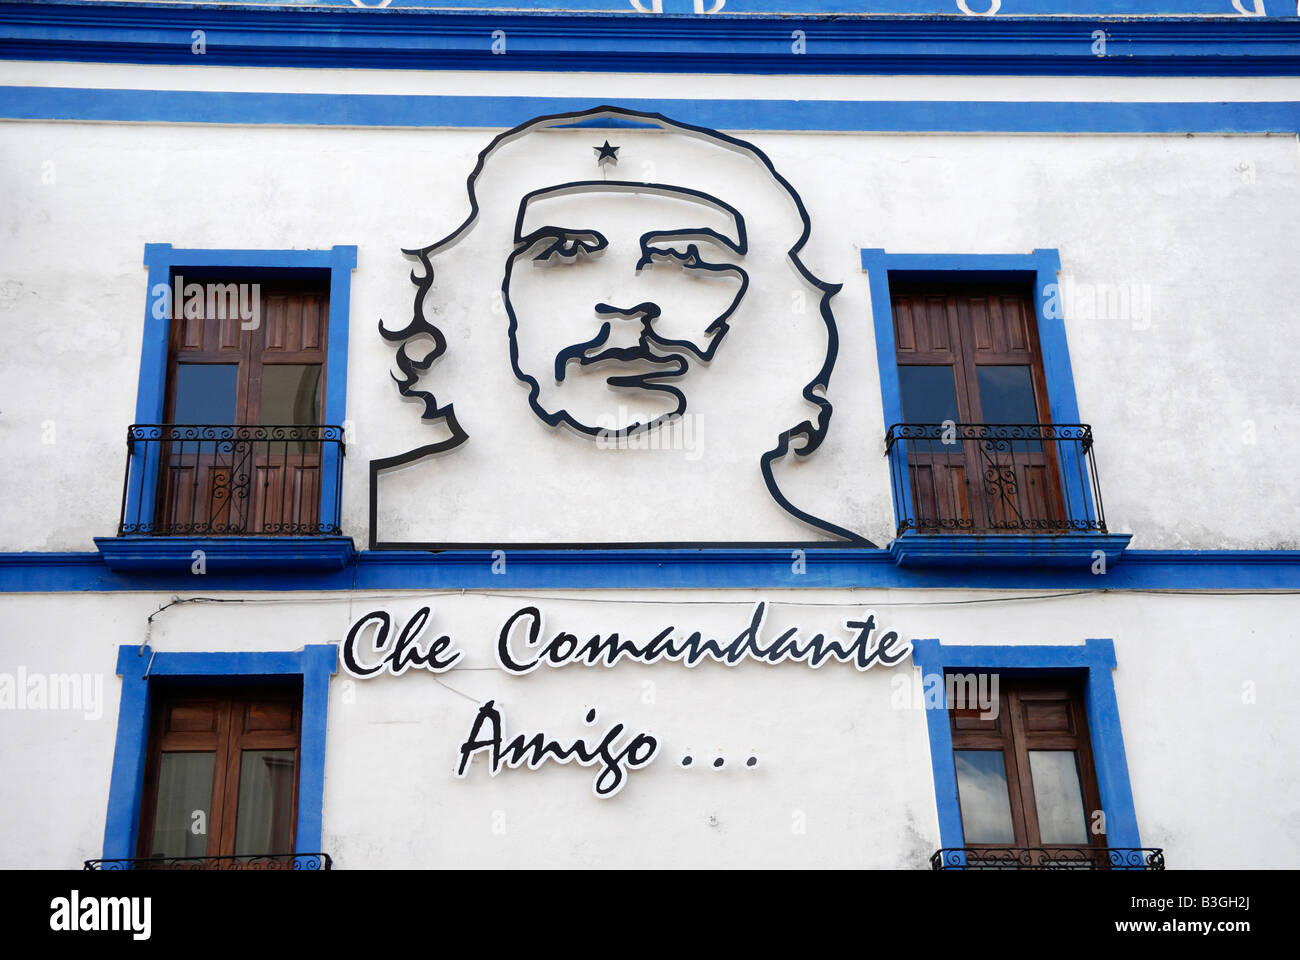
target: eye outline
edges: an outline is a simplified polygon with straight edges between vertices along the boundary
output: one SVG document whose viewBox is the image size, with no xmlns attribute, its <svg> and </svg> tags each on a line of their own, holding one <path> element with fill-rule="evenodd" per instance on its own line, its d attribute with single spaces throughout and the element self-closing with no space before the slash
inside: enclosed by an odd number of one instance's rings
<svg viewBox="0 0 1300 960">
<path fill-rule="evenodd" d="M 647 231 L 640 239 L 642 254 L 636 266 L 638 273 L 646 266 L 663 261 L 676 261 L 686 270 L 705 271 L 712 276 L 731 275 L 740 281 L 727 308 L 710 323 L 704 332 L 709 341 L 703 349 L 691 340 L 672 339 L 657 333 L 654 340 L 662 345 L 679 347 L 688 350 L 706 364 L 711 362 L 730 327 L 729 320 L 748 293 L 750 282 L 748 271 L 738 263 L 705 260 L 700 254 L 698 243 L 690 241 L 707 240 L 743 259 L 748 251 L 743 231 L 739 243 L 726 235 L 707 227 L 686 229 Z M 657 241 L 685 241 L 685 250 L 653 245 Z"/>
<path fill-rule="evenodd" d="M 719 272 L 744 272 L 738 265 L 722 261 L 705 260 L 701 255 L 698 243 L 689 241 L 707 240 L 742 257 L 745 251 L 727 236 L 709 228 L 698 228 L 689 230 L 648 232 L 641 237 L 642 254 L 636 266 L 637 271 L 656 262 L 675 261 L 685 269 Z M 657 240 L 664 241 L 687 241 L 684 250 L 668 246 L 658 246 L 653 243 Z"/>
<path fill-rule="evenodd" d="M 560 262 L 570 264 L 604 250 L 608 245 L 608 239 L 598 231 L 590 229 L 569 229 L 546 225 L 533 232 L 520 243 L 520 250 L 524 251 L 543 241 L 551 241 L 531 258 L 534 262 L 542 263 Z"/>
</svg>

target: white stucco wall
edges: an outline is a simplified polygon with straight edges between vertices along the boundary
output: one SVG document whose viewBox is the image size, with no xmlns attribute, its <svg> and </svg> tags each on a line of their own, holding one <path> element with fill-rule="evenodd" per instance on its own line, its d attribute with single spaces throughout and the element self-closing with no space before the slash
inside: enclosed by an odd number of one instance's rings
<svg viewBox="0 0 1300 960">
<path fill-rule="evenodd" d="M 893 530 L 877 367 L 862 247 L 901 253 L 1026 253 L 1041 246 L 1060 249 L 1063 281 L 1086 295 L 1067 305 L 1067 329 L 1081 418 L 1092 424 L 1109 525 L 1143 548 L 1291 548 L 1300 542 L 1300 517 L 1288 491 L 1300 454 L 1282 440 L 1297 414 L 1291 358 L 1276 336 L 1300 295 L 1300 279 L 1289 265 L 1291 227 L 1300 212 L 1300 172 L 1294 136 L 1180 136 L 831 135 L 760 132 L 749 135 L 802 194 L 814 224 L 805 259 L 817 275 L 844 286 L 833 302 L 842 344 L 829 392 L 836 411 L 828 439 L 814 457 L 782 472 L 782 489 L 798 506 L 885 543 Z M 409 316 L 412 288 L 399 247 L 433 242 L 455 227 L 465 210 L 463 179 L 493 131 L 6 122 L 0 125 L 0 220 L 0 305 L 6 376 L 0 380 L 0 488 L 24 503 L 0 517 L 0 550 L 85 550 L 117 525 L 125 427 L 133 421 L 146 293 L 143 246 L 271 248 L 359 246 L 351 300 L 348 418 L 354 428 L 344 487 L 344 532 L 366 540 L 366 462 L 438 438 L 398 396 L 389 376 L 394 351 L 374 330 L 380 317 L 394 325 Z M 381 514 L 380 535 L 397 540 L 798 539 L 807 531 L 773 504 L 748 465 L 725 497 L 677 497 L 687 516 L 670 521 L 654 499 L 626 494 L 673 484 L 682 491 L 719 489 L 717 470 L 678 451 L 620 451 L 617 471 L 585 441 L 556 435 L 525 410 L 525 390 L 505 368 L 504 337 L 481 325 L 500 361 L 485 374 L 459 367 L 479 295 L 500 283 L 498 268 L 439 281 L 429 301 L 453 346 L 425 382 L 451 389 L 465 418 L 508 426 L 510 464 L 480 435 L 455 454 L 404 471 Z M 375 72 L 258 71 L 5 64 L 7 82 L 195 88 L 460 92 L 471 78 Z M 824 98 L 1028 98 L 1025 81 L 858 78 L 826 81 Z M 1159 99 L 1211 95 L 1204 81 L 1051 81 L 1035 86 L 1037 96 Z M 1088 286 L 1136 287 L 1148 313 L 1097 318 L 1089 308 Z M 471 80 L 496 94 L 557 92 L 565 81 L 477 74 Z M 618 522 L 574 509 L 573 482 L 560 468 L 580 467 L 588 497 L 619 502 Z M 738 78 L 667 78 L 665 96 L 722 96 Z M 1291 81 L 1222 82 L 1225 97 L 1292 96 Z M 695 431 L 710 456 L 724 445 L 727 426 L 704 413 Z M 759 378 L 779 369 L 784 351 L 753 351 L 742 368 Z M 504 510 L 532 489 L 552 510 Z M 755 97 L 780 96 L 779 77 L 755 81 Z M 582 150 L 592 133 L 569 135 Z"/>
<path fill-rule="evenodd" d="M 1291 254 L 1300 205 L 1300 157 L 1294 136 L 890 135 L 728 131 L 759 145 L 802 195 L 814 227 L 804 258 L 817 276 L 844 286 L 833 302 L 840 338 L 831 433 L 813 459 L 782 472 L 783 491 L 801 507 L 886 544 L 894 533 L 871 307 L 859 252 L 1009 254 L 1059 248 L 1064 282 L 1085 296 L 1065 308 L 1080 417 L 1093 425 L 1109 526 L 1143 548 L 1293 548 L 1300 544 L 1300 511 L 1292 494 L 1300 453 L 1286 430 L 1299 413 L 1288 330 L 1300 289 Z M 454 634 L 467 658 L 446 676 L 331 682 L 323 845 L 342 866 L 922 866 L 939 841 L 924 712 L 897 706 L 894 681 L 913 667 L 857 673 L 845 665 L 572 667 L 512 678 L 495 666 L 490 648 L 503 619 L 526 600 L 499 595 L 234 593 L 240 603 L 174 605 L 157 619 L 147 639 L 158 651 L 281 650 L 337 641 L 356 616 L 379 605 L 403 614 L 433 599 L 437 628 Z M 413 289 L 399 248 L 435 242 L 465 215 L 464 178 L 494 130 L 0 122 L 0 551 L 84 551 L 117 527 L 126 426 L 133 422 L 146 300 L 145 242 L 204 248 L 359 248 L 352 284 L 344 532 L 366 542 L 367 462 L 437 438 L 392 386 L 393 349 L 375 330 L 408 317 Z M 962 644 L 1079 644 L 1092 637 L 1114 637 L 1119 665 L 1114 677 L 1142 842 L 1166 848 L 1170 867 L 1300 866 L 1300 820 L 1276 802 L 1297 790 L 1292 747 L 1300 731 L 1285 692 L 1300 600 L 1287 596 L 1094 594 L 1038 600 L 1011 593 L 840 590 L 769 593 L 785 615 L 826 629 L 866 608 L 906 636 Z M 702 413 L 694 435 L 713 460 L 681 450 L 594 451 L 588 440 L 554 434 L 526 410 L 523 387 L 508 374 L 500 314 L 477 326 L 480 292 L 499 286 L 503 251 L 483 253 L 490 270 L 441 273 L 429 304 L 453 347 L 425 382 L 459 405 L 472 438 L 460 452 L 404 471 L 381 512 L 383 537 L 444 540 L 789 539 L 807 536 L 737 464 L 726 428 Z M 0 866 L 72 867 L 100 853 L 117 721 L 116 648 L 145 641 L 145 619 L 173 593 L 0 596 L 0 672 L 98 675 L 105 698 L 95 711 L 0 710 Z M 4 62 L 0 83 L 142 89 L 592 97 L 592 103 L 645 96 L 647 77 L 280 70 Z M 1275 79 L 849 78 L 653 77 L 657 97 L 676 98 L 1073 101 L 1300 100 L 1300 81 Z M 578 736 L 586 708 L 661 737 L 661 756 L 609 801 L 591 796 L 592 771 L 571 766 L 488 775 L 479 761 L 462 782 L 450 773 L 478 701 L 500 701 L 510 729 Z M 758 594 L 745 591 L 546 593 L 545 609 L 587 629 L 639 631 L 688 620 L 734 635 Z M 1090 286 L 1137 288 L 1141 312 L 1098 317 L 1085 301 Z M 776 338 L 777 351 L 750 344 L 732 374 L 774 377 L 795 347 Z M 733 760 L 725 771 L 679 768 L 685 751 Z M 604 135 L 565 133 L 581 154 Z M 678 492 L 671 514 L 647 490 Z M 554 506 L 521 507 L 521 489 Z M 752 753 L 762 760 L 756 772 L 734 762 Z"/>
<path fill-rule="evenodd" d="M 510 613 L 531 602 L 541 606 L 550 626 L 648 637 L 670 623 L 735 636 L 759 594 L 750 591 L 606 592 L 507 596 L 399 594 L 244 595 L 244 603 L 174 605 L 156 618 L 148 640 L 157 652 L 275 650 L 339 641 L 352 621 L 374 608 L 388 609 L 399 619 L 432 601 L 431 629 L 450 634 L 466 655 L 450 672 L 351 681 L 341 673 L 330 682 L 323 845 L 341 867 L 604 866 L 851 866 L 921 868 L 939 840 L 924 711 L 904 706 L 897 679 L 916 671 L 907 663 L 860 673 L 848 666 L 672 664 L 545 668 L 521 677 L 507 675 L 494 660 L 496 634 Z M 882 627 L 951 644 L 1078 644 L 1091 637 L 1113 637 L 1119 666 L 1113 674 L 1141 840 L 1166 849 L 1171 868 L 1300 866 L 1300 820 L 1276 800 L 1297 790 L 1291 747 L 1300 733 L 1281 668 L 1295 644 L 1300 601 L 1293 597 L 1096 594 L 1036 599 L 1028 593 L 882 591 L 770 591 L 770 621 L 834 630 L 843 618 L 873 608 Z M 1 867 L 74 867 L 101 850 L 120 689 L 114 670 L 118 645 L 144 641 L 146 617 L 174 595 L 140 593 L 108 595 L 7 595 L 0 600 L 2 672 L 102 674 L 105 703 L 95 718 L 78 711 L 0 710 Z M 660 755 L 608 800 L 592 796 L 593 769 L 549 764 L 539 771 L 505 770 L 491 779 L 480 757 L 461 781 L 452 772 L 478 703 L 491 697 L 501 705 L 508 730 L 571 738 L 621 722 L 660 738 Z M 688 751 L 700 761 L 722 754 L 730 763 L 723 771 L 678 766 Z M 581 721 L 590 706 L 599 709 L 594 726 Z M 757 771 L 741 765 L 749 754 L 760 757 Z"/>
</svg>

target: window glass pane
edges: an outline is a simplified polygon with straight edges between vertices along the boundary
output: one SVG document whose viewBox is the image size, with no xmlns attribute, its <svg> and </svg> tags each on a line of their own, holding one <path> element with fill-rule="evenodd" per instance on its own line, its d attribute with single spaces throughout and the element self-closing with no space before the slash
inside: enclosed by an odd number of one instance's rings
<svg viewBox="0 0 1300 960">
<path fill-rule="evenodd" d="M 1030 750 L 1029 757 L 1041 839 L 1042 844 L 1068 844 L 1088 842 L 1087 826 L 1075 751 L 1068 750 L 1047 751 Z"/>
<path fill-rule="evenodd" d="M 955 750 L 955 759 L 964 837 L 967 844 L 996 843 L 1014 843 L 1014 835 L 1005 765 L 1002 752 L 993 750 Z"/>
<path fill-rule="evenodd" d="M 1030 368 L 1026 366 L 1003 366 L 981 365 L 976 368 L 980 393 L 983 422 L 998 424 L 1014 423 L 1021 424 L 1034 424 L 1039 422 Z"/>
<path fill-rule="evenodd" d="M 980 394 L 983 422 L 991 424 L 1036 424 L 1040 422 L 1034 395 L 1031 371 L 1029 366 L 1005 366 L 981 365 L 976 368 Z M 1042 448 L 1040 441 L 1015 439 L 1010 441 L 1011 452 L 1040 452 Z"/>
<path fill-rule="evenodd" d="M 163 752 L 160 757 L 158 792 L 151 855 L 162 857 L 183 857 L 206 856 L 210 818 L 215 756 L 214 752 Z M 193 832 L 200 824 L 203 832 Z M 202 812 L 202 818 L 195 818 L 196 812 Z"/>
<path fill-rule="evenodd" d="M 262 390 L 259 423 L 285 425 L 319 424 L 321 365 L 283 364 L 269 364 L 263 367 Z"/>
<path fill-rule="evenodd" d="M 294 841 L 291 833 L 296 776 L 293 750 L 243 750 L 241 756 L 239 794 L 235 849 L 235 855 L 274 855 L 294 852 Z"/>
<path fill-rule="evenodd" d="M 949 366 L 900 365 L 898 369 L 904 421 L 915 424 L 941 424 L 947 421 L 959 422 L 953 368 Z M 911 442 L 911 450 L 922 453 L 952 453 L 960 456 L 962 450 L 959 439 L 955 433 L 949 436 L 959 442 L 944 445 L 937 430 L 935 436 L 929 439 L 916 439 Z"/>
<path fill-rule="evenodd" d="M 904 420 L 911 423 L 941 423 L 947 420 L 958 421 L 954 374 L 951 366 L 936 365 L 932 366 L 900 365 L 898 369 Z"/>
<path fill-rule="evenodd" d="M 179 363 L 177 369 L 175 388 L 175 401 L 172 422 L 178 424 L 207 424 L 227 425 L 235 423 L 238 370 L 238 364 L 213 364 Z"/>
</svg>

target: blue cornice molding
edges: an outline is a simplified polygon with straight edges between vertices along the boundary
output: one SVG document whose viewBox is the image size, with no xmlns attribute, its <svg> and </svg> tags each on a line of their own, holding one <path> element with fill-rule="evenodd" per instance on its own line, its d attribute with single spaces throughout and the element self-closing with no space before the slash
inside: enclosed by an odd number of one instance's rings
<svg viewBox="0 0 1300 960">
<path fill-rule="evenodd" d="M 1122 561 L 1094 574 L 1090 568 L 1037 565 L 1013 568 L 990 566 L 898 567 L 888 549 L 825 547 L 798 549 L 757 547 L 740 549 L 571 549 L 416 551 L 360 551 L 340 569 L 310 569 L 280 565 L 254 570 L 226 569 L 209 564 L 204 575 L 185 570 L 112 570 L 98 552 L 54 553 L 0 553 L 0 592 L 82 592 L 151 591 L 192 593 L 267 591 L 628 589 L 886 589 L 1251 591 L 1300 592 L 1300 550 L 1126 550 Z"/>
<path fill-rule="evenodd" d="M 445 70 L 607 71 L 647 73 L 834 74 L 860 75 L 1289 76 L 1300 75 L 1300 18 L 1109 18 L 889 16 L 645 16 L 634 13 L 523 13 L 402 10 L 369 17 L 347 8 L 270 8 L 54 2 L 0 3 L 0 58 L 122 63 Z M 192 53 L 194 30 L 204 30 L 204 54 Z M 1105 56 L 1095 55 L 1093 33 L 1106 33 Z M 504 35 L 504 52 L 494 40 Z"/>
<path fill-rule="evenodd" d="M 868 19 L 884 17 L 941 17 L 963 21 L 985 18 L 1003 20 L 1013 17 L 1058 18 L 1098 17 L 1111 19 L 1192 18 L 1227 20 L 1285 18 L 1294 8 L 1294 0 L 1231 0 L 1239 9 L 1234 11 L 1227 0 L 726 0 L 726 4 L 709 0 L 710 10 L 696 9 L 700 0 L 552 0 L 533 0 L 526 9 L 516 0 L 232 0 L 112 0 L 116 6 L 133 8 L 155 6 L 211 7 L 218 1 L 225 7 L 288 11 L 312 9 L 341 11 L 356 16 L 388 16 L 422 10 L 426 12 L 526 12 L 546 15 L 567 14 L 615 14 L 639 19 L 682 14 L 708 19 L 798 15 Z M 32 3 L 66 3 L 84 0 L 26 0 Z M 1258 12 L 1242 8 L 1246 2 L 1267 8 Z M 960 6 L 964 1 L 970 9 L 964 13 Z"/>
</svg>

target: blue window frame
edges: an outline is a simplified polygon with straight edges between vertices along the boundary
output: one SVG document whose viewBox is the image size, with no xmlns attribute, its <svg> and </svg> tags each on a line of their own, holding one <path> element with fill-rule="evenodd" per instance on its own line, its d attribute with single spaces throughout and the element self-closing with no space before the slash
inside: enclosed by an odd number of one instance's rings
<svg viewBox="0 0 1300 960">
<path fill-rule="evenodd" d="M 1108 846 L 1115 848 L 1137 848 L 1141 846 L 1113 680 L 1116 658 L 1112 639 L 1090 639 L 1080 645 L 1056 646 L 948 646 L 934 638 L 913 642 L 913 664 L 920 668 L 923 679 L 943 676 L 946 670 L 1012 672 L 1030 676 L 1083 675 L 1084 696 L 1098 787 L 1104 816 Z M 951 734 L 946 703 L 926 701 L 926 714 L 942 848 L 965 847 Z"/>
<path fill-rule="evenodd" d="M 187 271 L 246 270 L 252 274 L 308 272 L 329 274 L 329 302 L 325 368 L 324 423 L 336 427 L 345 425 L 349 326 L 350 280 L 357 261 L 356 245 L 337 245 L 329 249 L 296 250 L 178 249 L 167 243 L 145 244 L 144 263 L 149 270 L 135 424 L 155 424 L 164 419 L 172 310 L 159 308 L 167 299 L 173 276 Z M 337 569 L 349 562 L 354 552 L 350 539 L 342 537 L 203 538 L 126 536 L 95 538 L 96 546 L 112 569 L 185 569 L 198 547 L 225 569 L 262 568 L 275 564 Z M 152 519 L 159 473 L 159 444 L 144 444 L 131 455 L 124 490 L 124 515 L 146 525 Z M 324 530 L 337 522 L 340 515 L 342 443 L 323 443 L 318 519 Z"/>
<path fill-rule="evenodd" d="M 298 652 L 174 653 L 155 651 L 147 645 L 118 647 L 117 672 L 123 680 L 103 846 L 103 859 L 130 859 L 136 856 L 151 710 L 151 678 L 197 678 L 224 681 L 271 678 L 301 681 L 303 692 L 295 852 L 321 853 L 324 770 L 329 681 L 337 666 L 337 646 L 333 644 L 308 645 Z"/>
<path fill-rule="evenodd" d="M 163 422 L 171 319 L 170 311 L 155 309 L 160 297 L 168 297 L 174 273 L 219 268 L 289 271 L 306 270 L 329 271 L 329 324 L 325 370 L 324 423 L 339 425 L 346 419 L 346 398 L 350 275 L 356 264 L 357 246 L 336 246 L 328 250 L 228 250 L 177 249 L 166 243 L 150 243 L 145 246 L 144 262 L 148 269 L 148 287 L 135 422 L 142 424 Z M 338 464 L 326 461 L 321 472 L 320 517 L 324 524 L 337 516 L 340 491 L 333 482 Z M 128 495 L 142 499 L 139 504 L 128 502 L 127 515 L 147 518 L 151 510 L 153 483 L 128 484 Z M 140 469 L 146 478 L 156 478 L 157 464 L 143 461 L 149 454 L 138 454 L 131 466 L 132 477 Z M 339 457 L 336 446 L 326 445 L 324 457 Z"/>
<path fill-rule="evenodd" d="M 963 281 L 986 282 L 1029 282 L 1033 290 L 1040 350 L 1052 424 L 1074 424 L 1080 419 L 1058 282 L 1060 258 L 1056 249 L 1037 249 L 1026 255 L 978 254 L 891 254 L 880 248 L 861 250 L 861 265 L 868 276 L 885 428 L 904 422 L 890 282 Z M 900 565 L 979 563 L 1073 565 L 1092 563 L 1098 550 L 1106 555 L 1107 564 L 1117 560 L 1131 538 L 1127 535 L 1095 535 L 1059 537 L 1000 535 L 994 538 L 968 535 L 917 537 L 910 530 L 892 544 L 889 552 Z M 1061 481 L 1079 488 L 1066 490 L 1067 498 L 1076 498 L 1090 520 L 1096 516 L 1092 492 L 1072 444 L 1062 446 Z M 911 485 L 904 482 L 894 498 L 897 524 L 913 514 Z M 900 451 L 902 478 L 908 476 L 905 452 Z"/>
</svg>

